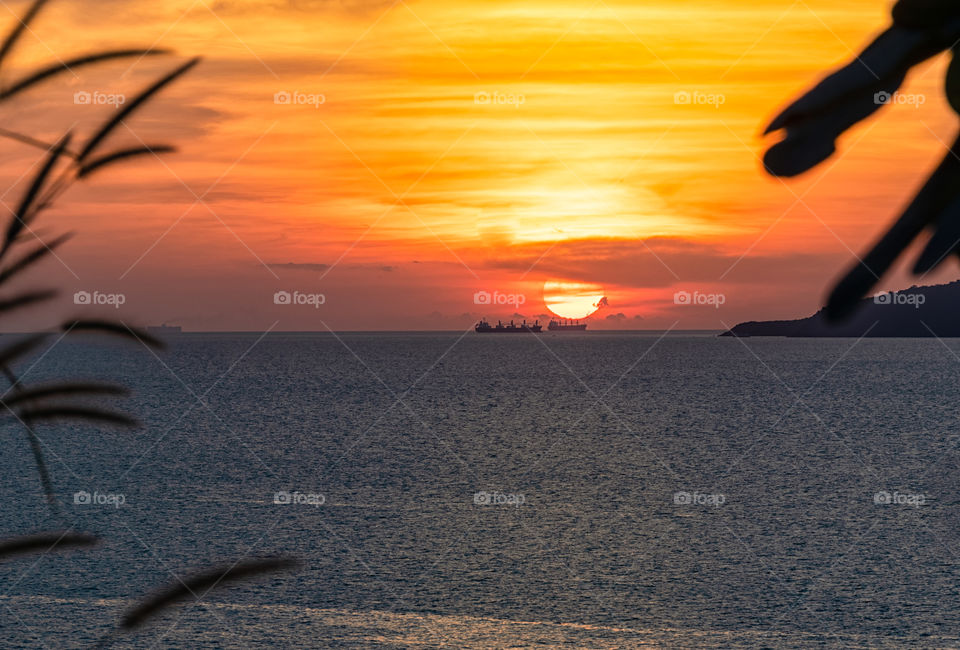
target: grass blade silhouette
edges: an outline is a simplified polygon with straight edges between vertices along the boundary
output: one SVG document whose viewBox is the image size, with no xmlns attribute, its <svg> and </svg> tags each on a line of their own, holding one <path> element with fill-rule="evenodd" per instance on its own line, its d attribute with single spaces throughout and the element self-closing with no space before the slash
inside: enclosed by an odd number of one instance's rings
<svg viewBox="0 0 960 650">
<path fill-rule="evenodd" d="M 0 69 L 3 62 L 15 46 L 22 35 L 36 16 L 49 0 L 35 0 L 23 17 L 18 18 L 16 23 L 13 29 L 0 46 Z"/>
<path fill-rule="evenodd" d="M 0 313 L 16 310 L 25 307 L 49 300 L 57 296 L 59 292 L 55 290 L 39 290 L 20 294 L 12 298 L 0 300 Z"/>
<path fill-rule="evenodd" d="M 215 567 L 194 574 L 181 581 L 172 582 L 125 614 L 121 623 L 122 630 L 131 630 L 141 626 L 150 618 L 160 613 L 173 604 L 192 597 L 199 600 L 211 590 L 241 581 L 281 571 L 295 569 L 301 564 L 293 558 L 281 557 L 251 560 L 231 565 Z"/>
<path fill-rule="evenodd" d="M 6 368 L 21 357 L 35 350 L 48 339 L 49 334 L 35 334 L 18 341 L 10 345 L 0 349 L 0 368 Z"/>
<path fill-rule="evenodd" d="M 21 419 L 32 421 L 45 421 L 69 419 L 76 420 L 84 420 L 106 424 L 131 427 L 140 424 L 137 420 L 124 414 L 86 406 L 74 406 L 60 406 L 40 407 L 32 409 L 25 409 L 17 413 Z"/>
<path fill-rule="evenodd" d="M 27 436 L 28 443 L 34 456 L 35 462 L 46 502 L 55 516 L 63 518 L 62 506 L 56 496 L 43 454 L 40 440 L 29 419 L 21 417 L 9 408 L 4 407 L 11 413 L 20 418 Z M 20 380 L 5 364 L 0 369 L 11 385 L 11 390 L 19 392 L 23 390 Z"/>
<path fill-rule="evenodd" d="M 148 145 L 115 151 L 115 152 L 101 156 L 81 165 L 77 175 L 78 178 L 82 179 L 103 168 L 117 162 L 122 162 L 137 157 L 148 155 L 157 155 L 167 153 L 173 153 L 177 150 L 173 147 L 164 145 Z"/>
<path fill-rule="evenodd" d="M 86 160 L 101 142 L 130 115 L 161 90 L 191 69 L 199 62 L 200 58 L 193 58 L 156 82 L 138 95 L 121 109 L 95 133 L 78 154 L 78 159 L 81 163 Z"/>
<path fill-rule="evenodd" d="M 124 396 L 129 395 L 129 390 L 122 386 L 114 384 L 102 384 L 82 382 L 63 382 L 51 384 L 43 384 L 24 389 L 8 397 L 3 397 L 2 401 L 9 407 L 16 406 L 24 402 L 35 401 L 68 396 L 99 395 Z"/>
<path fill-rule="evenodd" d="M 51 149 L 43 166 L 34 177 L 33 181 L 21 200 L 18 209 L 11 218 L 0 252 L 1 259 L 13 244 L 20 232 L 26 227 L 31 215 L 31 207 L 45 185 L 46 181 L 70 142 L 71 136 L 68 132 L 55 147 Z"/>
<path fill-rule="evenodd" d="M 108 51 L 76 57 L 63 62 L 50 65 L 16 82 L 10 87 L 0 92 L 0 101 L 6 100 L 29 88 L 63 72 L 71 71 L 77 68 L 118 59 L 129 58 L 141 58 L 154 55 L 169 54 L 169 50 L 160 50 L 127 49 Z"/>
<path fill-rule="evenodd" d="M 6 282 L 20 273 L 26 270 L 49 255 L 53 254 L 55 250 L 67 241 L 73 237 L 72 233 L 66 233 L 56 238 L 48 243 L 43 242 L 23 255 L 18 259 L 11 263 L 7 268 L 0 271 L 0 285 Z"/>
<path fill-rule="evenodd" d="M 0 127 L 0 136 L 32 146 L 47 152 L 57 145 L 56 144 L 43 141 L 36 138 Z M 77 154 L 66 148 L 64 154 L 76 159 Z"/>
<path fill-rule="evenodd" d="M 56 550 L 72 548 L 84 548 L 94 546 L 99 543 L 98 538 L 93 535 L 63 531 L 61 532 L 43 533 L 0 540 L 0 560 L 33 553 L 44 553 Z"/>
</svg>

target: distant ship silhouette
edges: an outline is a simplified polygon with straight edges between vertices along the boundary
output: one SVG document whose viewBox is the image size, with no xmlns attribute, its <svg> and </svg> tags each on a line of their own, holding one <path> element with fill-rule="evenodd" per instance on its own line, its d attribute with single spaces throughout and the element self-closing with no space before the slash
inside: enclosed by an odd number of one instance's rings
<svg viewBox="0 0 960 650">
<path fill-rule="evenodd" d="M 182 328 L 179 326 L 171 326 L 164 324 L 157 326 L 148 326 L 146 329 L 148 333 L 155 335 L 166 335 L 182 333 Z"/>
<path fill-rule="evenodd" d="M 531 324 L 527 324 L 525 319 L 522 324 L 517 325 L 511 320 L 509 324 L 505 325 L 499 320 L 496 326 L 492 326 L 485 320 L 481 320 L 475 327 L 476 333 L 539 333 L 543 330 L 538 320 Z"/>
<path fill-rule="evenodd" d="M 552 319 L 548 325 L 548 331 L 584 331 L 588 328 L 586 323 L 580 323 L 579 320 L 566 319 L 562 319 L 559 321 Z"/>
</svg>

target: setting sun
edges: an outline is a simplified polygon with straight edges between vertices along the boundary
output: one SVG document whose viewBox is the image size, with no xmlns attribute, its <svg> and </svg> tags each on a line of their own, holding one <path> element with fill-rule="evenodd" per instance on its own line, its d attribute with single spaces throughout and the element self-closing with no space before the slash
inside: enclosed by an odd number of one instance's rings
<svg viewBox="0 0 960 650">
<path fill-rule="evenodd" d="M 605 294 L 602 286 L 596 284 L 548 280 L 543 286 L 543 298 L 546 306 L 550 312 L 562 318 L 577 319 L 585 318 L 596 312 L 603 304 Z"/>
</svg>

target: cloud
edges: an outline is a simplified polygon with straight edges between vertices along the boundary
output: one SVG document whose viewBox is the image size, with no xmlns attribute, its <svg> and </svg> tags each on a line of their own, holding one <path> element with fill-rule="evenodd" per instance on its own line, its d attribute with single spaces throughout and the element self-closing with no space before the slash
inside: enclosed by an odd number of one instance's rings
<svg viewBox="0 0 960 650">
<path fill-rule="evenodd" d="M 607 316 L 605 320 L 609 322 L 623 322 L 627 320 L 627 316 L 622 313 L 617 313 L 615 314 L 611 314 Z"/>
<path fill-rule="evenodd" d="M 320 272 L 324 272 L 333 268 L 332 265 L 321 263 L 304 263 L 288 262 L 286 263 L 268 263 L 267 266 L 272 269 L 279 270 Z M 343 269 L 367 271 L 392 272 L 399 268 L 391 265 L 367 264 L 355 264 L 345 265 L 341 264 L 338 268 Z"/>
<path fill-rule="evenodd" d="M 211 5 L 212 11 L 232 14 L 254 12 L 261 13 L 265 10 L 296 12 L 338 11 L 348 13 L 361 14 L 380 9 L 384 9 L 396 4 L 395 0 L 252 0 L 218 0 Z"/>
<path fill-rule="evenodd" d="M 266 265 L 271 269 L 284 270 L 306 271 L 321 272 L 325 271 L 331 268 L 330 265 L 321 263 L 297 263 L 290 262 L 286 263 L 274 263 Z"/>
<path fill-rule="evenodd" d="M 532 268 L 545 277 L 557 277 L 577 281 L 636 288 L 666 288 L 681 282 L 716 282 L 722 280 L 731 284 L 796 286 L 805 282 L 822 283 L 824 274 L 841 267 L 848 262 L 845 251 L 821 253 L 745 254 L 742 250 L 725 251 L 715 246 L 680 238 L 663 238 L 640 240 L 605 238 L 572 240 L 559 243 L 543 258 L 542 246 L 528 246 L 509 248 L 477 265 L 526 273 Z"/>
</svg>

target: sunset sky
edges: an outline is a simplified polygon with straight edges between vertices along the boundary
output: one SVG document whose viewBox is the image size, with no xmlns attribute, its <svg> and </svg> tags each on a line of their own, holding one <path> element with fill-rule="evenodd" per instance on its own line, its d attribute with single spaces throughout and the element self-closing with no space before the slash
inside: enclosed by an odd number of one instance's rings
<svg viewBox="0 0 960 650">
<path fill-rule="evenodd" d="M 903 92 L 923 95 L 924 105 L 888 107 L 841 139 L 840 154 L 800 179 L 785 182 L 763 175 L 759 161 L 766 142 L 760 134 L 772 115 L 830 68 L 850 58 L 888 21 L 889 3 L 863 0 L 648 1 L 466 0 L 461 1 L 177 0 L 164 2 L 59 0 L 40 16 L 3 75 L 6 83 L 38 64 L 106 47 L 152 46 L 176 52 L 63 75 L 4 106 L 4 126 L 52 141 L 71 127 L 84 134 L 114 107 L 74 103 L 76 92 L 129 95 L 191 56 L 203 55 L 202 64 L 127 124 L 115 144 L 170 143 L 180 152 L 105 173 L 68 193 L 40 224 L 40 235 L 76 229 L 77 237 L 43 268 L 48 280 L 67 288 L 55 314 L 75 314 L 74 291 L 124 294 L 119 317 L 140 324 L 170 322 L 191 330 L 286 330 L 467 329 L 477 318 L 546 315 L 543 287 L 597 285 L 607 299 L 591 323 L 612 329 L 721 329 L 741 321 L 805 316 L 819 308 L 830 284 L 896 215 L 939 159 L 958 126 L 943 99 L 944 58 L 917 68 Z M 28 172 L 43 152 L 3 140 L 4 204 L 14 206 Z M 324 305 L 275 305 L 277 291 L 325 295 Z M 722 294 L 723 305 L 675 305 L 674 293 Z M 522 297 L 521 304 L 477 305 L 476 292 Z M 914 282 L 900 271 L 884 281 L 884 288 L 901 288 Z M 953 280 L 958 270 L 950 264 L 922 284 Z M 25 3 L 6 3 L 0 13 L 8 25 Z M 277 93 L 290 93 L 291 103 L 276 103 Z"/>
</svg>

